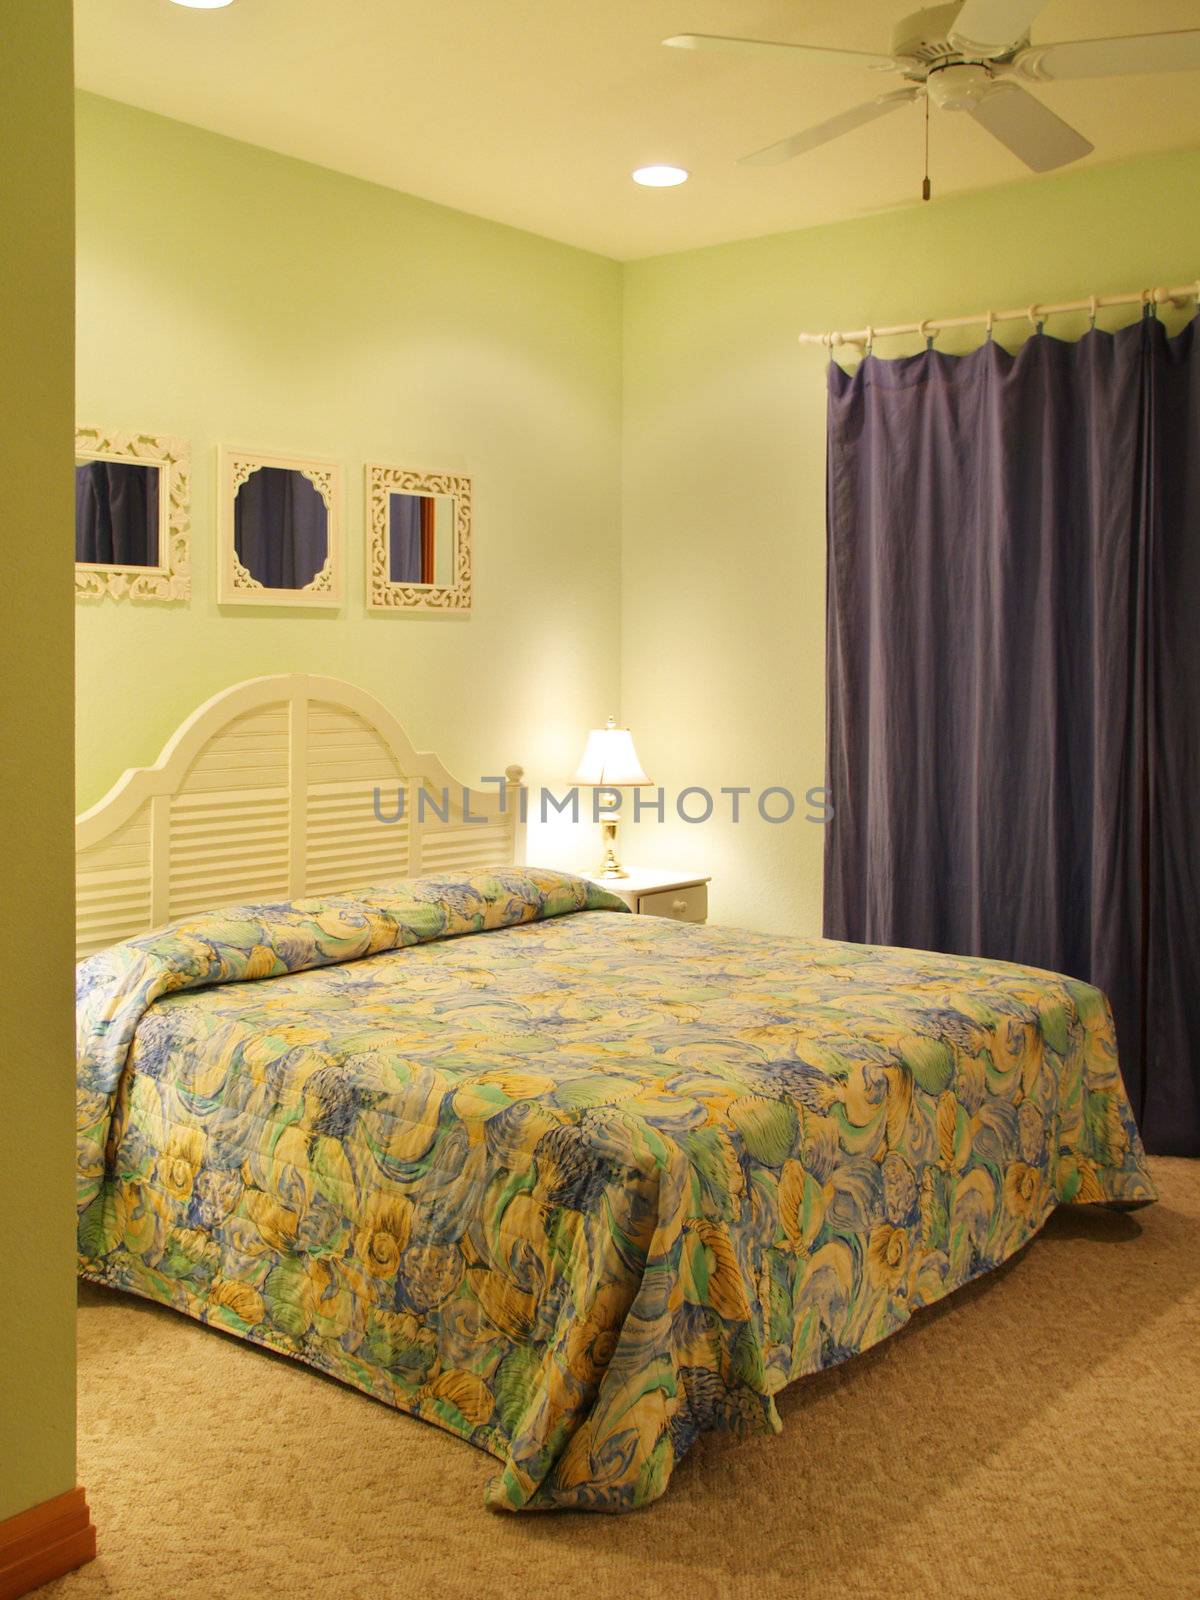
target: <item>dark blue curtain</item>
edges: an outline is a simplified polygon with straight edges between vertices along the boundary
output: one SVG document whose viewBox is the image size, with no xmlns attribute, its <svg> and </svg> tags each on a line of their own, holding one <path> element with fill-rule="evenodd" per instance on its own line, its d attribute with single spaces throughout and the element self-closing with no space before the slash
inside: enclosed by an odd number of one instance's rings
<svg viewBox="0 0 1200 1600">
<path fill-rule="evenodd" d="M 76 465 L 76 561 L 119 566 L 157 566 L 159 557 L 159 468 L 127 463 L 94 461 Z"/>
<path fill-rule="evenodd" d="M 389 496 L 389 577 L 391 582 L 413 584 L 422 582 L 421 500 L 415 495 L 404 493 L 394 493 Z"/>
<path fill-rule="evenodd" d="M 963 358 L 931 351 L 900 361 L 867 358 L 853 374 L 829 369 L 827 682 L 828 782 L 835 813 L 825 841 L 825 930 L 828 937 L 986 955 L 1066 972 L 1102 986 L 1115 1008 L 1123 1073 L 1151 1151 L 1200 1154 L 1200 704 L 1200 376 L 1195 321 L 1174 339 L 1150 316 L 1114 335 L 1095 330 L 1074 344 L 1038 334 L 1012 356 L 992 341 Z"/>
<path fill-rule="evenodd" d="M 302 589 L 310 583 L 324 565 L 328 555 L 328 510 L 312 483 L 298 470 L 264 466 L 254 471 L 238 489 L 235 500 L 235 549 L 239 560 L 249 573 L 267 588 Z"/>
</svg>

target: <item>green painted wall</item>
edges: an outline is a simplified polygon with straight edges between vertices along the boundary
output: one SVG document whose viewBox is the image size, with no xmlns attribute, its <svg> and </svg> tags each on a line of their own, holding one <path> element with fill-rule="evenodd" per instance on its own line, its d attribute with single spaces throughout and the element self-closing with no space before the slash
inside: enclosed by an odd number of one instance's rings
<svg viewBox="0 0 1200 1600">
<path fill-rule="evenodd" d="M 91 805 L 128 765 L 152 760 L 179 720 L 210 694 L 243 677 L 287 669 L 327 672 L 371 689 L 398 715 L 419 748 L 433 748 L 466 780 L 519 760 L 536 780 L 556 781 L 572 771 L 587 727 L 616 707 L 618 694 L 621 273 L 616 263 L 105 100 L 78 96 L 78 419 L 185 436 L 193 449 L 193 598 L 190 606 L 98 602 L 78 604 L 78 803 Z M 334 457 L 345 463 L 349 598 L 340 615 L 218 607 L 215 598 L 215 449 L 218 442 Z M 471 618 L 365 615 L 362 462 L 470 471 L 475 485 L 475 609 Z"/>
<path fill-rule="evenodd" d="M 783 784 L 801 793 L 824 779 L 824 591 L 825 355 L 796 343 L 797 332 L 890 323 L 1195 280 L 1200 268 L 1200 152 L 1085 171 L 831 226 L 633 263 L 625 271 L 622 710 L 648 771 L 665 785 Z M 694 864 L 714 874 L 710 905 L 719 918 L 771 929 L 820 932 L 822 828 L 805 822 L 776 826 L 755 822 L 642 830 L 626 857 Z M 1050 330 L 1073 334 L 1083 326 L 1058 319 Z M 918 346 L 896 342 L 887 353 L 902 354 Z M 1009 325 L 1006 342 L 1025 336 Z"/>
<path fill-rule="evenodd" d="M 11 941 L 0 975 L 0 1231 L 4 1240 L 4 1301 L 0 1322 L 0 1520 L 72 1488 L 75 1482 L 72 933 L 73 861 L 71 838 L 72 697 L 71 495 L 72 345 L 72 61 L 70 0 L 47 0 L 35 7 L 0 7 L 0 145 L 5 159 L 0 194 L 0 534 L 5 555 L 0 598 L 0 835 L 4 842 L 2 919 Z"/>
</svg>

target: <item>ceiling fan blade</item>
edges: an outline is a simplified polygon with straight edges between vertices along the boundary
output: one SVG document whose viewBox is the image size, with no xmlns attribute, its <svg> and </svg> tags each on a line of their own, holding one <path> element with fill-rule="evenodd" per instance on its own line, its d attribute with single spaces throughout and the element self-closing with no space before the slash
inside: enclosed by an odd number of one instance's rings
<svg viewBox="0 0 1200 1600">
<path fill-rule="evenodd" d="M 1022 76 L 1034 81 L 1091 78 L 1131 74 L 1200 70 L 1200 29 L 1055 43 L 1022 51 L 1012 64 Z"/>
<path fill-rule="evenodd" d="M 1002 82 L 968 112 L 984 128 L 1035 172 L 1043 172 L 1055 169 L 1090 153 L 1094 148 L 1091 143 L 1033 96 L 1014 83 Z"/>
<path fill-rule="evenodd" d="M 919 87 L 896 91 L 841 113 L 822 123 L 741 158 L 739 165 L 771 165 L 783 162 L 818 147 L 877 119 L 920 96 L 923 92 Z"/>
<path fill-rule="evenodd" d="M 950 41 L 965 54 L 986 59 L 1002 55 L 1018 44 L 1028 35 L 1032 22 L 1045 7 L 1047 0 L 965 0 L 950 32 Z"/>
<path fill-rule="evenodd" d="M 898 65 L 893 56 L 788 43 L 699 34 L 683 34 L 664 39 L 662 44 L 672 48 L 707 52 L 736 53 L 768 56 L 778 61 L 808 56 L 826 63 L 841 63 L 879 69 L 889 69 Z"/>
</svg>

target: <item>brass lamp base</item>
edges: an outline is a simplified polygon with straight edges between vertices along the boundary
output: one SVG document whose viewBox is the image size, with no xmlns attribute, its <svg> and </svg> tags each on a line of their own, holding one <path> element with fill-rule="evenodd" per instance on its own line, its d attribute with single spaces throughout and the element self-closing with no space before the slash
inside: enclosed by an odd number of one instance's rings
<svg viewBox="0 0 1200 1600">
<path fill-rule="evenodd" d="M 629 875 L 619 862 L 616 852 L 618 820 L 614 817 L 603 819 L 600 824 L 604 854 L 601 862 L 595 874 L 597 879 L 621 879 Z"/>
</svg>

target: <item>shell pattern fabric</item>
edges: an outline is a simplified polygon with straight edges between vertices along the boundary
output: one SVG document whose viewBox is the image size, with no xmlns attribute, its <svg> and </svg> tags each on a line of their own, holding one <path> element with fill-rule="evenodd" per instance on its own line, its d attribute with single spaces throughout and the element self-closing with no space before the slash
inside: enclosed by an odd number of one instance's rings
<svg viewBox="0 0 1200 1600">
<path fill-rule="evenodd" d="M 566 874 L 533 869 L 415 880 L 350 895 L 215 912 L 103 951 L 79 966 L 79 1262 L 86 1277 L 156 1300 L 298 1359 L 476 1444 L 500 1463 L 485 1498 L 494 1508 L 627 1510 L 655 1499 L 700 1430 L 780 1428 L 773 1396 L 787 1383 L 873 1345 L 926 1305 L 1017 1252 L 1061 1201 L 1143 1203 L 1155 1197 L 1119 1072 L 1109 1005 L 1095 988 L 1057 975 L 987 960 L 777 936 L 628 915 L 615 896 Z"/>
</svg>

